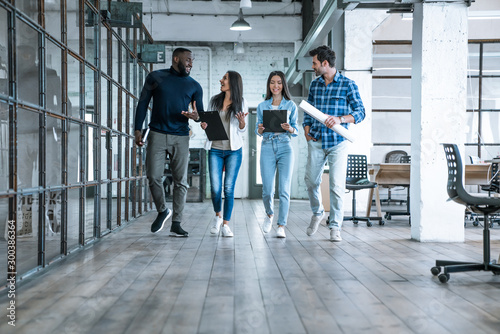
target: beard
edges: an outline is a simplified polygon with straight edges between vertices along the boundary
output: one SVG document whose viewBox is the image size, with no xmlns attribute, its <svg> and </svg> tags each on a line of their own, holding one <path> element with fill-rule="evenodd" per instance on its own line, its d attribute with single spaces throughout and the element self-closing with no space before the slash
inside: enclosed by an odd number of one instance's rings
<svg viewBox="0 0 500 334">
<path fill-rule="evenodd" d="M 181 76 L 186 77 L 190 75 L 190 72 L 188 72 L 186 67 L 180 62 L 178 64 L 179 72 Z"/>
<path fill-rule="evenodd" d="M 314 71 L 316 76 L 318 77 L 323 75 L 324 73 L 325 72 L 320 69 L 317 69 Z"/>
</svg>

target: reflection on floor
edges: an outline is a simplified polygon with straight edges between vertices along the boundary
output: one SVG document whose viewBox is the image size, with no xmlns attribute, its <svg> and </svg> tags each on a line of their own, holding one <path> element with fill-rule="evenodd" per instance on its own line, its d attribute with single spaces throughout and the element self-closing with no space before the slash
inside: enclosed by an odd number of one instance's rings
<svg viewBox="0 0 500 334">
<path fill-rule="evenodd" d="M 17 262 L 17 269 L 18 275 L 22 276 L 38 267 L 39 242 L 38 237 L 39 221 L 38 202 L 37 198 L 30 195 L 22 198 L 18 204 L 18 213 Z M 54 194 L 47 202 L 45 234 L 45 251 L 46 263 L 49 263 L 59 258 L 61 253 L 61 203 Z M 68 252 L 79 248 L 79 189 L 68 198 L 68 221 L 67 242 Z M 94 239 L 94 199 L 85 199 L 84 226 L 84 237 L 87 243 Z M 0 202 L 0 210 L 4 215 L 0 223 L 0 231 L 5 234 L 0 239 L 0 253 L 6 254 L 7 245 L 6 240 L 6 223 L 8 208 L 8 200 Z M 101 211 L 100 225 L 102 234 L 109 230 L 107 223 L 107 205 L 106 200 L 100 201 Z M 0 285 L 4 285 L 6 281 L 7 258 L 0 255 Z M 111 205 L 111 229 L 116 228 L 118 220 L 117 207 L 117 200 L 113 199 Z M 121 221 L 125 216 L 125 200 L 121 200 Z M 131 204 L 128 210 L 131 218 Z"/>
</svg>

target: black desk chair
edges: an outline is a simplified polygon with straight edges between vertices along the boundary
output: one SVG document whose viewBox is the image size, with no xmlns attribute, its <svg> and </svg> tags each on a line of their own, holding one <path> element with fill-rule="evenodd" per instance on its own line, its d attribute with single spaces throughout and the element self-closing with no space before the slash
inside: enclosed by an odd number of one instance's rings
<svg viewBox="0 0 500 334">
<path fill-rule="evenodd" d="M 450 199 L 466 206 L 473 212 L 483 214 L 484 218 L 483 243 L 483 263 L 451 261 L 445 260 L 436 260 L 436 266 L 430 269 L 433 275 L 438 275 L 440 282 L 445 283 L 450 279 L 450 273 L 456 272 L 477 271 L 483 270 L 491 271 L 496 275 L 500 275 L 500 264 L 496 264 L 496 260 L 490 260 L 490 250 L 489 215 L 496 212 L 500 211 L 500 198 L 482 197 L 471 196 L 464 188 L 464 170 L 460 154 L 457 145 L 453 144 L 444 144 L 448 168 L 448 178 L 447 189 Z"/>
<path fill-rule="evenodd" d="M 492 161 L 491 166 L 491 173 L 492 177 L 491 177 L 489 185 L 487 185 L 481 186 L 481 189 L 488 192 L 488 195 L 491 196 L 491 193 L 500 193 L 500 182 L 499 167 L 499 163 L 495 161 Z"/>
<path fill-rule="evenodd" d="M 409 224 L 411 225 L 410 203 L 410 184 L 406 184 L 408 185 L 402 185 L 403 188 L 406 188 L 407 195 L 406 197 L 406 201 L 404 201 L 406 205 L 406 209 L 404 211 L 400 210 L 387 210 L 385 216 L 383 217 L 387 220 L 391 220 L 392 216 L 397 216 L 401 215 L 405 216 L 409 216 Z M 402 163 L 411 163 L 411 156 L 407 155 L 402 155 L 399 162 Z"/>
<path fill-rule="evenodd" d="M 402 150 L 395 150 L 387 153 L 385 156 L 384 162 L 387 163 L 403 163 L 402 159 L 403 159 L 408 156 L 407 152 Z M 393 203 L 399 202 L 399 205 L 401 205 L 406 201 L 402 200 L 398 200 L 392 199 L 391 194 L 392 196 L 391 190 L 398 186 L 390 185 L 381 185 L 382 188 L 387 188 L 387 199 L 381 199 L 380 202 L 382 204 L 386 204 L 390 205 L 392 201 Z"/>
<path fill-rule="evenodd" d="M 489 197 L 494 193 L 500 193 L 500 186 L 499 163 L 498 158 L 492 159 L 491 168 L 491 177 L 489 181 L 489 184 L 480 186 L 481 190 L 487 192 Z M 470 218 L 474 226 L 479 226 L 479 220 L 476 214 L 466 211 L 466 217 Z M 496 215 L 490 218 L 490 227 L 491 229 L 496 221 L 500 226 L 500 220 L 497 213 Z M 480 158 L 476 156 L 469 156 L 471 164 L 476 164 L 481 162 Z M 466 226 L 466 222 L 464 222 L 464 226 Z"/>
<path fill-rule="evenodd" d="M 355 225 L 360 221 L 366 221 L 368 226 L 372 226 L 371 220 L 379 220 L 380 225 L 384 224 L 382 217 L 362 217 L 356 216 L 356 197 L 355 195 L 357 190 L 375 188 L 378 186 L 376 182 L 369 181 L 367 174 L 367 159 L 365 155 L 348 155 L 348 162 L 346 178 L 346 189 L 352 192 L 352 217 L 344 217 L 344 221 L 352 220 Z"/>
</svg>

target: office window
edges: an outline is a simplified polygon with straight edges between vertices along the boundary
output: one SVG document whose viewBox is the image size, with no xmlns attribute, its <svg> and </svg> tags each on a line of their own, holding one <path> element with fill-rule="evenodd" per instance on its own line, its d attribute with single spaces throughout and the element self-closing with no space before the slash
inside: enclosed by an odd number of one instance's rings
<svg viewBox="0 0 500 334">
<path fill-rule="evenodd" d="M 68 54 L 67 61 L 67 71 L 72 75 L 68 75 L 67 80 L 68 100 L 68 104 L 67 110 L 68 116 L 76 118 L 80 118 L 80 82 L 81 84 L 80 75 L 80 66 L 81 64 L 79 60 L 72 56 Z"/>
<path fill-rule="evenodd" d="M 472 100 L 473 103 L 468 102 L 468 113 L 474 113 L 474 122 L 470 124 L 470 131 L 471 135 L 467 137 L 467 152 L 473 155 L 478 156 L 483 160 L 489 160 L 500 155 L 499 121 L 500 111 L 500 97 L 498 93 L 500 89 L 500 41 L 474 41 L 469 44 L 469 61 L 468 92 L 468 100 Z"/>
<path fill-rule="evenodd" d="M 119 106 L 118 102 L 119 96 L 118 97 L 119 92 L 118 87 L 114 84 L 112 84 L 111 91 L 112 94 L 111 99 L 111 116 L 112 122 L 111 126 L 114 130 L 118 130 L 119 124 Z"/>
<path fill-rule="evenodd" d="M 17 86 L 18 99 L 31 104 L 38 105 L 40 104 L 40 94 L 41 90 L 40 83 L 40 69 L 39 56 L 38 41 L 39 35 L 37 31 L 24 22 L 18 19 L 17 24 L 19 31 L 22 35 L 17 41 L 17 56 L 16 60 L 17 66 L 17 78 L 16 82 Z"/>
<path fill-rule="evenodd" d="M 0 102 L 0 192 L 6 191 L 9 187 L 9 138 L 10 134 L 9 125 L 9 108 L 8 104 Z"/>
<path fill-rule="evenodd" d="M 79 32 L 80 28 L 80 14 L 79 1 L 66 1 L 67 11 L 67 46 L 76 54 L 80 54 L 80 39 L 79 41 L 80 36 Z"/>
<path fill-rule="evenodd" d="M 118 188 L 118 183 L 114 181 L 111 185 L 112 189 L 112 202 L 111 211 L 112 209 L 111 216 L 111 228 L 113 229 L 119 226 L 119 219 L 118 214 L 121 210 L 118 210 L 119 200 L 118 202 L 119 197 Z"/>
<path fill-rule="evenodd" d="M 115 35 L 113 33 L 111 42 L 112 48 L 112 53 L 111 57 L 112 61 L 112 78 L 116 81 L 118 82 L 119 70 L 119 61 L 120 63 L 119 54 L 119 43 Z"/>
<path fill-rule="evenodd" d="M 100 237 L 127 220 L 151 208 L 150 202 L 146 203 L 144 194 L 147 190 L 144 174 L 131 174 L 131 162 L 136 150 L 133 141 L 131 107 L 137 96 L 130 91 L 132 84 L 136 92 L 148 70 L 136 63 L 128 63 L 137 56 L 130 53 L 127 46 L 139 43 L 138 39 L 148 36 L 141 28 L 131 34 L 129 29 L 113 28 L 103 24 L 95 1 L 64 1 L 66 11 L 60 10 L 64 0 L 44 1 L 19 0 L 11 1 L 0 0 L 0 120 L 0 216 L 0 230 L 9 214 L 16 217 L 18 228 L 18 278 L 44 266 L 52 260 Z M 16 183 L 8 193 L 10 173 L 17 173 Z M 139 184 L 141 196 L 130 196 L 133 184 Z M 9 197 L 18 199 L 12 207 L 7 206 Z M 9 160 L 9 151 L 15 152 L 16 163 Z M 67 30 L 67 42 L 62 41 L 63 28 Z M 4 280 L 6 274 L 4 265 L 0 274 Z M 14 89 L 9 93 L 9 79 Z M 14 65 L 17 71 L 8 73 Z M 9 131 L 12 126 L 17 127 L 15 132 Z M 65 228 L 68 236 L 61 234 Z M 10 10 L 13 3 L 17 10 Z M 17 145 L 9 145 L 11 139 Z M 43 232 L 45 239 L 38 236 Z"/>
<path fill-rule="evenodd" d="M 108 212 L 108 187 L 111 186 L 107 183 L 104 183 L 100 185 L 100 231 L 101 235 L 108 232 L 110 230 L 108 224 L 109 215 Z"/>
<path fill-rule="evenodd" d="M 44 154 L 46 164 L 45 173 L 46 186 L 49 187 L 61 185 L 62 181 L 61 175 L 62 171 L 62 121 L 54 117 L 47 116 L 46 131 L 46 139 L 45 156 Z"/>
<path fill-rule="evenodd" d="M 38 18 L 38 1 L 28 0 L 16 0 L 16 9 L 20 10 L 21 11 L 30 18 L 36 22 Z"/>
<path fill-rule="evenodd" d="M 18 196 L 17 209 L 17 247 L 16 251 L 17 259 L 17 273 L 24 273 L 38 266 L 38 249 L 39 245 L 38 241 L 39 195 L 37 192 L 30 195 Z"/>
<path fill-rule="evenodd" d="M 105 73 L 110 74 L 110 68 L 108 68 L 108 59 L 107 61 L 108 53 L 108 42 L 109 33 L 108 35 L 109 30 L 104 26 L 102 26 L 100 30 L 101 38 L 102 42 L 100 46 L 100 54 L 101 70 Z"/>
<path fill-rule="evenodd" d="M 84 232 L 85 244 L 96 237 L 94 229 L 95 213 L 95 198 L 96 186 L 89 186 L 84 188 L 85 195 L 84 198 L 84 206 L 85 210 L 84 221 L 85 222 L 84 227 Z"/>
<path fill-rule="evenodd" d="M 18 190 L 38 187 L 39 183 L 39 174 L 40 168 L 39 164 L 40 160 L 39 133 L 40 126 L 39 125 L 40 114 L 35 112 L 20 108 L 17 112 L 17 122 L 18 126 L 17 131 L 17 184 Z"/>
<path fill-rule="evenodd" d="M 98 19 L 99 16 L 87 5 L 85 5 L 85 11 L 86 15 L 85 24 L 85 58 L 90 64 L 96 65 L 96 39 Z"/>
<path fill-rule="evenodd" d="M 72 210 L 68 210 L 67 225 L 67 236 L 68 250 L 70 250 L 78 247 L 79 245 L 80 207 L 80 196 L 81 188 L 73 188 L 68 190 L 67 200 L 68 206 Z"/>
<path fill-rule="evenodd" d="M 9 95 L 9 91 L 8 87 L 9 79 L 8 56 L 8 51 L 7 47 L 8 45 L 7 40 L 8 36 L 7 15 L 7 11 L 0 7 L 0 94 Z"/>
<path fill-rule="evenodd" d="M 130 125 L 130 120 L 128 117 L 129 113 L 128 106 L 129 106 L 128 99 L 126 92 L 122 90 L 121 109 L 120 107 L 121 113 L 121 125 L 120 130 L 125 133 L 129 133 L 128 128 L 129 123 Z"/>
<path fill-rule="evenodd" d="M 397 148 L 410 151 L 411 109 L 411 41 L 390 41 L 380 42 L 376 41 L 374 45 L 373 62 L 373 135 L 374 150 L 372 148 L 372 161 L 382 161 L 384 153 Z M 470 41 L 468 47 L 469 51 L 467 64 L 468 68 L 467 86 L 466 141 L 466 154 L 478 156 L 483 160 L 488 160 L 500 154 L 499 122 L 500 108 L 500 97 L 498 93 L 500 89 L 500 41 Z M 381 133 L 380 128 L 391 129 Z M 391 132 L 391 136 L 386 135 Z"/>
<path fill-rule="evenodd" d="M 109 107 L 108 106 L 110 103 L 110 83 L 106 78 L 102 77 L 101 78 L 101 101 L 100 124 L 105 127 L 109 127 L 108 120 Z"/>
<path fill-rule="evenodd" d="M 98 141 L 97 134 L 99 133 L 97 128 L 93 126 L 87 126 L 86 131 L 87 144 L 84 151 L 85 153 L 84 155 L 87 159 L 87 171 L 86 175 L 87 177 L 87 181 L 95 181 L 97 178 L 97 166 L 98 162 L 97 155 L 97 145 Z"/>
<path fill-rule="evenodd" d="M 46 31 L 55 38 L 61 39 L 61 0 L 53 0 L 44 2 L 45 10 L 45 16 Z"/>
<path fill-rule="evenodd" d="M 80 150 L 80 141 L 81 135 L 80 128 L 80 124 L 73 122 L 69 122 L 68 131 L 68 169 L 67 180 L 68 184 L 73 185 L 81 182 L 80 172 L 82 165 Z"/>
<path fill-rule="evenodd" d="M 45 70 L 46 86 L 46 108 L 51 111 L 62 115 L 62 106 L 61 83 L 61 74 L 62 58 L 61 49 L 52 42 L 48 40 L 46 42 L 46 66 Z"/>
<path fill-rule="evenodd" d="M 93 69 L 88 66 L 85 66 L 85 90 L 84 101 L 85 105 L 84 114 L 84 120 L 88 122 L 93 122 L 94 124 L 97 120 L 97 114 L 99 106 L 95 105 L 95 92 L 97 87 L 96 80 L 97 76 Z"/>
<path fill-rule="evenodd" d="M 9 198 L 0 198 L 0 231 L 6 231 L 8 219 L 8 215 L 9 209 L 8 210 Z M 0 284 L 5 287 L 7 283 L 7 256 L 0 256 Z M 4 238 L 0 238 L 0 254 L 7 254 L 7 240 Z"/>
</svg>

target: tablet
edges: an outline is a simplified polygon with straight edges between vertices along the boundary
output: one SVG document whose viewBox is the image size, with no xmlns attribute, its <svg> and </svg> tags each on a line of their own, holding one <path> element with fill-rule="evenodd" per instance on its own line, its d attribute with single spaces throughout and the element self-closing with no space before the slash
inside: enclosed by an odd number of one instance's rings
<svg viewBox="0 0 500 334">
<path fill-rule="evenodd" d="M 223 140 L 227 140 L 229 139 L 227 135 L 226 131 L 224 127 L 218 111 L 197 111 L 200 117 L 200 121 L 207 123 L 207 127 L 205 130 L 206 135 L 210 141 Z"/>
<path fill-rule="evenodd" d="M 263 110 L 263 120 L 264 132 L 286 132 L 286 130 L 281 127 L 281 123 L 287 123 L 287 110 L 280 110 L 274 109 L 276 110 Z"/>
</svg>

